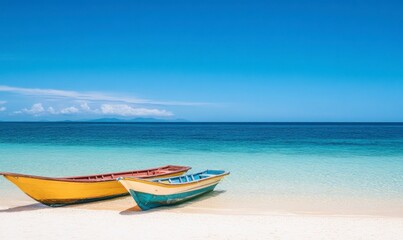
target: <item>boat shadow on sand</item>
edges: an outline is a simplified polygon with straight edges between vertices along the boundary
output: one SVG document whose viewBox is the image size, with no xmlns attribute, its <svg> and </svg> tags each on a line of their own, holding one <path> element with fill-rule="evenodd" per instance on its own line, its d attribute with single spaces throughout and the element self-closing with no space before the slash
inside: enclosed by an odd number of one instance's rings
<svg viewBox="0 0 403 240">
<path fill-rule="evenodd" d="M 137 207 L 132 207 L 120 212 L 119 214 L 122 215 L 139 215 L 164 210 L 169 210 L 167 209 L 173 210 L 177 210 L 183 208 L 184 208 L 193 204 L 196 202 L 200 202 L 209 199 L 219 196 L 221 194 L 227 192 L 224 190 L 214 190 L 216 191 L 206 193 L 193 199 L 187 201 L 182 203 L 175 204 L 173 205 L 160 207 L 152 209 L 146 211 L 142 211 L 136 206 Z"/>
<path fill-rule="evenodd" d="M 48 207 L 40 203 L 36 203 L 32 204 L 20 206 L 13 207 L 5 209 L 0 209 L 0 213 L 11 213 L 16 212 L 31 211 L 40 210 L 48 208 Z"/>
<path fill-rule="evenodd" d="M 176 210 L 189 206 L 195 203 L 195 202 L 199 202 L 216 197 L 225 192 L 225 190 L 216 190 L 212 192 L 206 193 L 191 200 L 181 203 L 169 206 L 160 207 L 146 211 L 142 211 L 135 207 L 128 208 L 118 213 L 121 215 L 133 215 L 146 214 L 152 212 L 171 209 Z M 40 203 L 34 203 L 30 204 L 21 206 L 12 207 L 5 209 L 0 209 L 0 213 L 9 213 L 29 211 L 33 211 L 47 209 L 52 209 L 47 206 Z M 64 206 L 67 208 L 75 208 L 82 205 L 74 204 L 69 206 Z M 88 203 L 83 205 L 89 206 L 91 204 L 100 204 L 98 203 Z M 117 199 L 122 199 L 121 197 Z M 108 202 L 110 201 L 105 201 Z"/>
</svg>

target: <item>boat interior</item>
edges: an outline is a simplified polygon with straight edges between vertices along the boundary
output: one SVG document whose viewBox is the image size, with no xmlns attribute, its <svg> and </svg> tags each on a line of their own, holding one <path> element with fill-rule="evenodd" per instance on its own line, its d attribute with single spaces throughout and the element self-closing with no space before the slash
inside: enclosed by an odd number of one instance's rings
<svg viewBox="0 0 403 240">
<path fill-rule="evenodd" d="M 178 166 L 170 166 L 172 165 L 159 168 L 141 170 L 122 172 L 111 173 L 85 176 L 70 177 L 60 178 L 62 179 L 75 180 L 79 181 L 100 180 L 114 180 L 120 177 L 130 177 L 143 178 L 152 177 L 158 175 L 162 175 L 181 171 L 185 171 L 189 169 L 188 167 Z"/>
<path fill-rule="evenodd" d="M 191 174 L 175 177 L 159 179 L 153 180 L 156 182 L 158 182 L 168 184 L 177 184 L 188 183 L 215 176 L 220 175 L 225 173 L 225 171 L 221 170 L 207 170 L 205 171 L 193 174 Z"/>
</svg>

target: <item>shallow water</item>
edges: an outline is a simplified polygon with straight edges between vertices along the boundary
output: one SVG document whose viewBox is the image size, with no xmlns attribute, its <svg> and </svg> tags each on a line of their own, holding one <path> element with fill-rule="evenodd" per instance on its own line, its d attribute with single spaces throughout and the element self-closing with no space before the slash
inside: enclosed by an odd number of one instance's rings
<svg viewBox="0 0 403 240">
<path fill-rule="evenodd" d="M 368 213 L 403 214 L 403 124 L 274 124 L 252 123 L 248 124 L 202 123 L 0 123 L 0 171 L 6 171 L 51 176 L 81 175 L 94 173 L 109 172 L 146 168 L 169 164 L 188 165 L 193 167 L 193 172 L 209 169 L 224 169 L 232 172 L 217 188 L 218 193 L 210 198 L 206 197 L 191 204 L 185 205 L 184 209 L 201 207 L 214 209 L 237 208 L 260 211 L 265 210 L 320 212 L 330 209 L 336 213 L 344 213 L 356 209 L 363 214 Z M 0 179 L 0 199 L 12 201 L 25 199 L 17 189 L 5 180 Z"/>
</svg>

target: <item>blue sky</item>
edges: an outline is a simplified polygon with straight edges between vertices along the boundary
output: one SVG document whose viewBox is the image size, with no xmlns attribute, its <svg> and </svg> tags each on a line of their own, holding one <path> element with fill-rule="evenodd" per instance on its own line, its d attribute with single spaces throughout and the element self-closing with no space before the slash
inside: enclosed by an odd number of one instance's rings
<svg viewBox="0 0 403 240">
<path fill-rule="evenodd" d="M 149 117 L 198 121 L 403 121 L 403 2 L 398 1 L 194 1 L 23 1 L 0 1 L 0 120 L 39 120 L 88 119 L 106 117 L 132 118 Z"/>
</svg>

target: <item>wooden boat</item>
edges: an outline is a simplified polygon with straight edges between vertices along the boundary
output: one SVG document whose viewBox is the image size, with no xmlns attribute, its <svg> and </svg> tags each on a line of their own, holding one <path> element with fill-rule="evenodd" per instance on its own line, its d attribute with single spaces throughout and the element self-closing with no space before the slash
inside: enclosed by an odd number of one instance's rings
<svg viewBox="0 0 403 240">
<path fill-rule="evenodd" d="M 67 177 L 55 178 L 20 174 L 16 173 L 0 173 L 0 174 L 13 183 L 29 196 L 35 200 L 43 204 L 54 207 L 70 204 L 82 203 L 107 199 L 129 195 L 125 188 L 115 180 L 120 177 L 132 177 L 148 179 L 166 177 L 178 176 L 187 172 L 191 168 L 184 166 L 175 166 L 169 165 L 163 167 L 141 170 L 136 170 L 124 172 L 109 173 L 85 176 Z"/>
<path fill-rule="evenodd" d="M 229 173 L 221 170 L 207 170 L 199 173 L 169 178 L 150 180 L 139 179 L 128 177 L 121 177 L 117 179 L 129 192 L 141 210 L 147 210 L 152 208 L 180 203 L 214 190 L 217 184 Z"/>
</svg>

